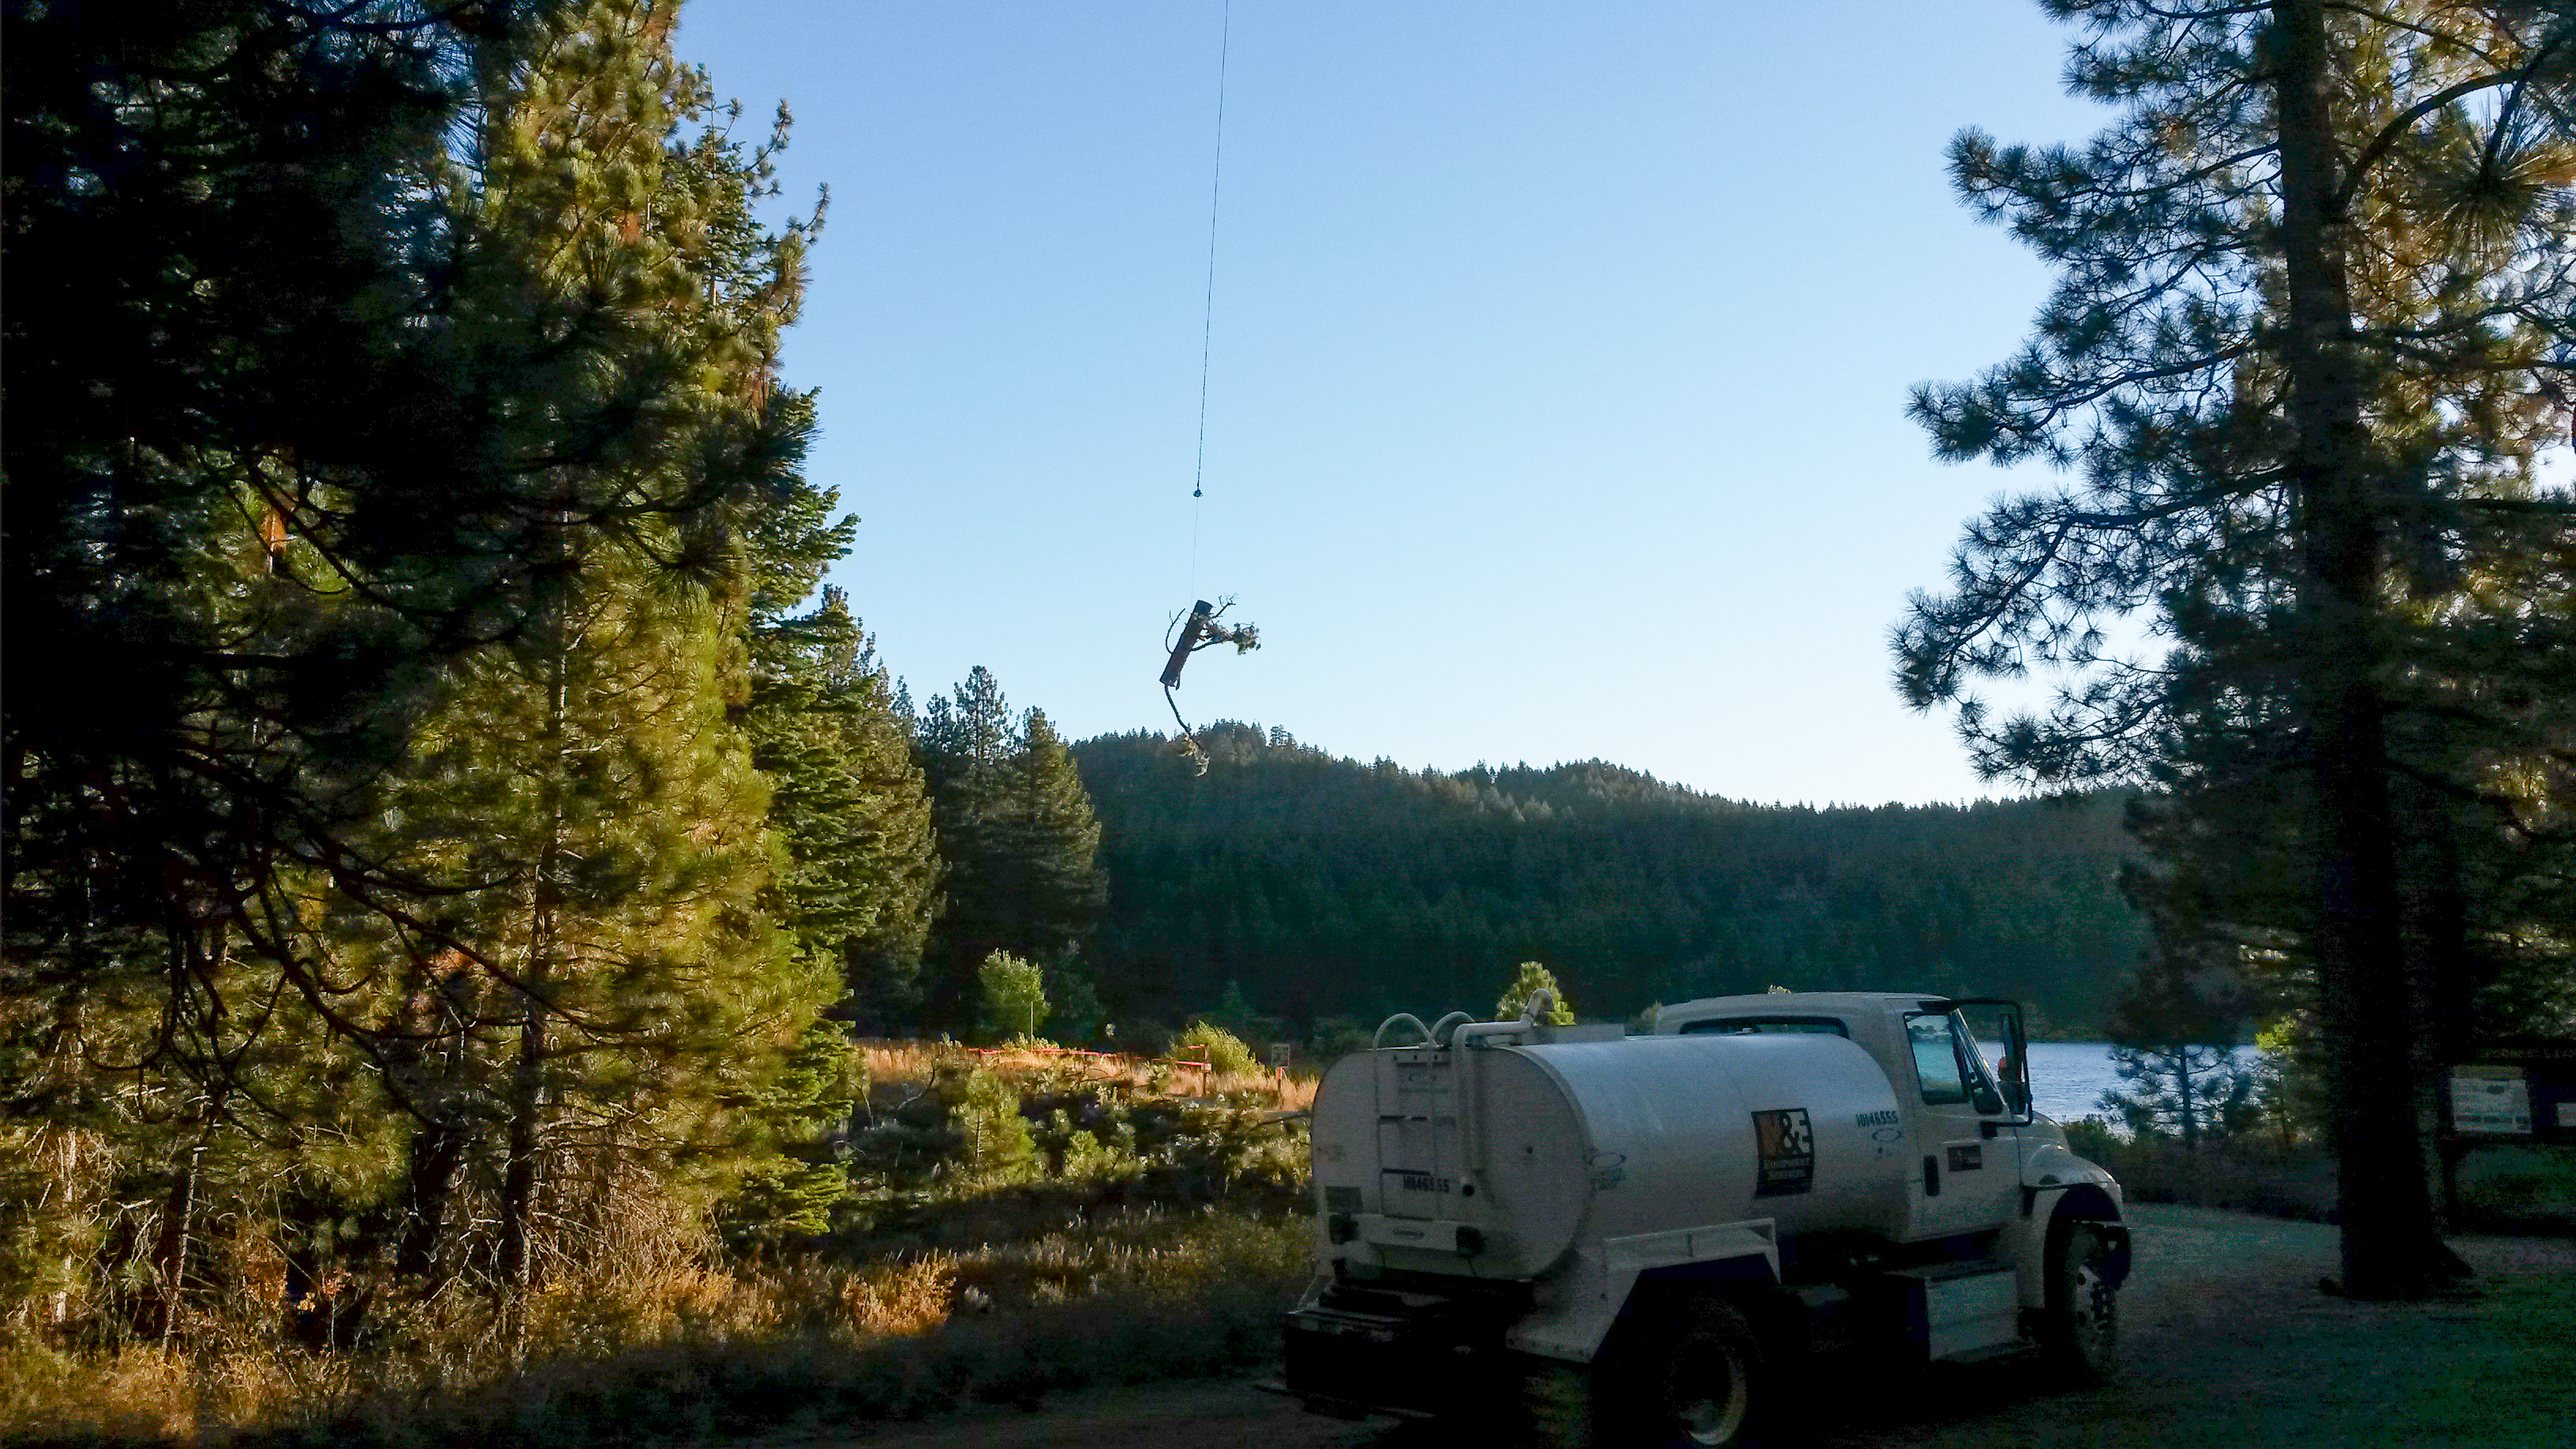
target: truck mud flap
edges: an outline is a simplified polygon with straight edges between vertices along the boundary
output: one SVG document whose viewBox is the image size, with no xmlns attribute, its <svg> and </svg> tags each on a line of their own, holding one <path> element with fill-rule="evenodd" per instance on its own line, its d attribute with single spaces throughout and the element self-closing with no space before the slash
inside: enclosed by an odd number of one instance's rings
<svg viewBox="0 0 2576 1449">
<path fill-rule="evenodd" d="M 2105 1235 L 2110 1257 L 2104 1266 L 2104 1276 L 2114 1290 L 2124 1285 L 2130 1274 L 2132 1266 L 2132 1247 L 2130 1229 L 2123 1223 L 2096 1223 L 2091 1225 Z"/>
</svg>

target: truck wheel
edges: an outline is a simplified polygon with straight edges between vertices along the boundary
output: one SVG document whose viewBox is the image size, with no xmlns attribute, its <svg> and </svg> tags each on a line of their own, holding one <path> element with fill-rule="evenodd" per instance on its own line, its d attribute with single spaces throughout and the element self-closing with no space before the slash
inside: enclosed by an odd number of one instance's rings
<svg viewBox="0 0 2576 1449">
<path fill-rule="evenodd" d="M 2116 1289 L 2107 1272 L 2112 1249 L 2100 1230 L 2079 1221 L 2067 1227 L 2057 1251 L 2051 1255 L 2046 1305 L 2042 1319 L 2042 1347 L 2056 1369 L 2081 1382 L 2097 1381 L 2111 1373 L 2117 1358 L 2118 1321 Z"/>
<path fill-rule="evenodd" d="M 1713 1297 L 1690 1302 L 1670 1323 L 1671 1336 L 1655 1392 L 1647 1401 L 1657 1419 L 1644 1439 L 1649 1444 L 1720 1449 L 1745 1443 L 1763 1408 L 1764 1367 L 1758 1340 L 1741 1312 Z"/>
</svg>

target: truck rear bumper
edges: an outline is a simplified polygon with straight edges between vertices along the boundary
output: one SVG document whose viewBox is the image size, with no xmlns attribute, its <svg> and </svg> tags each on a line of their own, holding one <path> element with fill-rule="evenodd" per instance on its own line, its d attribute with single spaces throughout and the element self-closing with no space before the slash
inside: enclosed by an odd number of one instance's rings
<svg viewBox="0 0 2576 1449">
<path fill-rule="evenodd" d="M 1333 1307 L 1310 1306 L 1291 1311 L 1284 1319 L 1284 1391 L 1306 1401 L 1310 1408 L 1329 1413 L 1371 1412 L 1407 1417 L 1428 1417 L 1457 1409 L 1481 1396 L 1487 1374 L 1498 1372 L 1503 1355 L 1494 1344 L 1474 1341 L 1444 1317 L 1428 1321 Z"/>
<path fill-rule="evenodd" d="M 1434 1397 L 1448 1398 L 1456 1393 L 1455 1364 L 1466 1348 L 1394 1317 L 1317 1307 L 1291 1311 L 1283 1321 L 1285 1389 L 1324 1412 L 1374 1411 L 1410 1415 L 1431 1414 Z"/>
</svg>

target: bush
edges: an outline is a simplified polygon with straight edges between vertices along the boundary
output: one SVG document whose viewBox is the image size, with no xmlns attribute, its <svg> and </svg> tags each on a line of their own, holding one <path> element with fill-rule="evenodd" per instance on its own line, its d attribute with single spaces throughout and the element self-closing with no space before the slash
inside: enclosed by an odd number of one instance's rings
<svg viewBox="0 0 2576 1449">
<path fill-rule="evenodd" d="M 1222 1075 L 1248 1075 L 1262 1073 L 1265 1069 L 1253 1052 L 1243 1041 L 1223 1028 L 1203 1020 L 1193 1022 L 1172 1040 L 1170 1054 L 1176 1057 L 1198 1057 L 1203 1053 L 1213 1072 Z"/>
<path fill-rule="evenodd" d="M 2062 1124 L 2070 1150 L 2082 1157 L 2107 1167 L 2111 1158 L 2121 1150 L 2124 1144 L 2112 1131 L 2107 1120 L 2096 1114 Z"/>
<path fill-rule="evenodd" d="M 957 1142 L 957 1164 L 969 1178 L 978 1181 L 1006 1181 L 1026 1173 L 1036 1151 L 1028 1120 L 1022 1115 L 1019 1093 L 999 1075 L 980 1066 L 949 1064 L 937 1068 L 933 1087 Z"/>
<path fill-rule="evenodd" d="M 2151 1134 L 2125 1138 L 2115 1134 L 2106 1120 L 2097 1116 L 2065 1124 L 2070 1149 L 2113 1173 L 2130 1201 L 2172 1203 L 2310 1221 L 2328 1221 L 2337 1199 L 2333 1164 L 2320 1151 L 2268 1149 L 2257 1137 L 2205 1140 L 2194 1150 L 2175 1139 Z"/>
<path fill-rule="evenodd" d="M 1522 1016 L 1531 997 L 1543 989 L 1550 993 L 1553 1003 L 1545 1022 L 1551 1025 L 1574 1025 L 1577 1018 L 1561 987 L 1551 971 L 1538 961 L 1521 962 L 1512 980 L 1496 1003 L 1494 1020 L 1517 1020 Z"/>
<path fill-rule="evenodd" d="M 2459 1167 L 2458 1184 L 2462 1225 L 2507 1232 L 2531 1232 L 2560 1235 L 2576 1232 L 2576 1151 L 2564 1148 L 2516 1145 L 2492 1145 L 2464 1155 Z"/>
<path fill-rule="evenodd" d="M 980 1023 L 985 1041 L 1034 1037 L 1038 1028 L 1046 1023 L 1050 1015 L 1043 973 L 1037 966 L 1006 951 L 996 950 L 987 956 L 977 971 Z"/>
</svg>

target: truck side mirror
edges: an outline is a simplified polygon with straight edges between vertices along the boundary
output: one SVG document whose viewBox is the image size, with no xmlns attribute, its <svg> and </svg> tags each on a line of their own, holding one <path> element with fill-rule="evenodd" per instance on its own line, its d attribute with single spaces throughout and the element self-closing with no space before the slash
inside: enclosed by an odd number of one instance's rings
<svg viewBox="0 0 2576 1449">
<path fill-rule="evenodd" d="M 1989 998 L 1954 1001 L 1953 1008 L 1964 1039 L 1976 1042 L 1992 1042 L 1998 1050 L 1991 1064 L 1993 1081 L 1978 1080 L 1971 1088 L 1972 1104 L 1979 1113 L 1992 1116 L 2010 1115 L 2015 1125 L 2028 1125 L 2034 1119 L 2028 1073 L 2028 1042 L 2020 1004 L 2009 1000 Z"/>
</svg>

